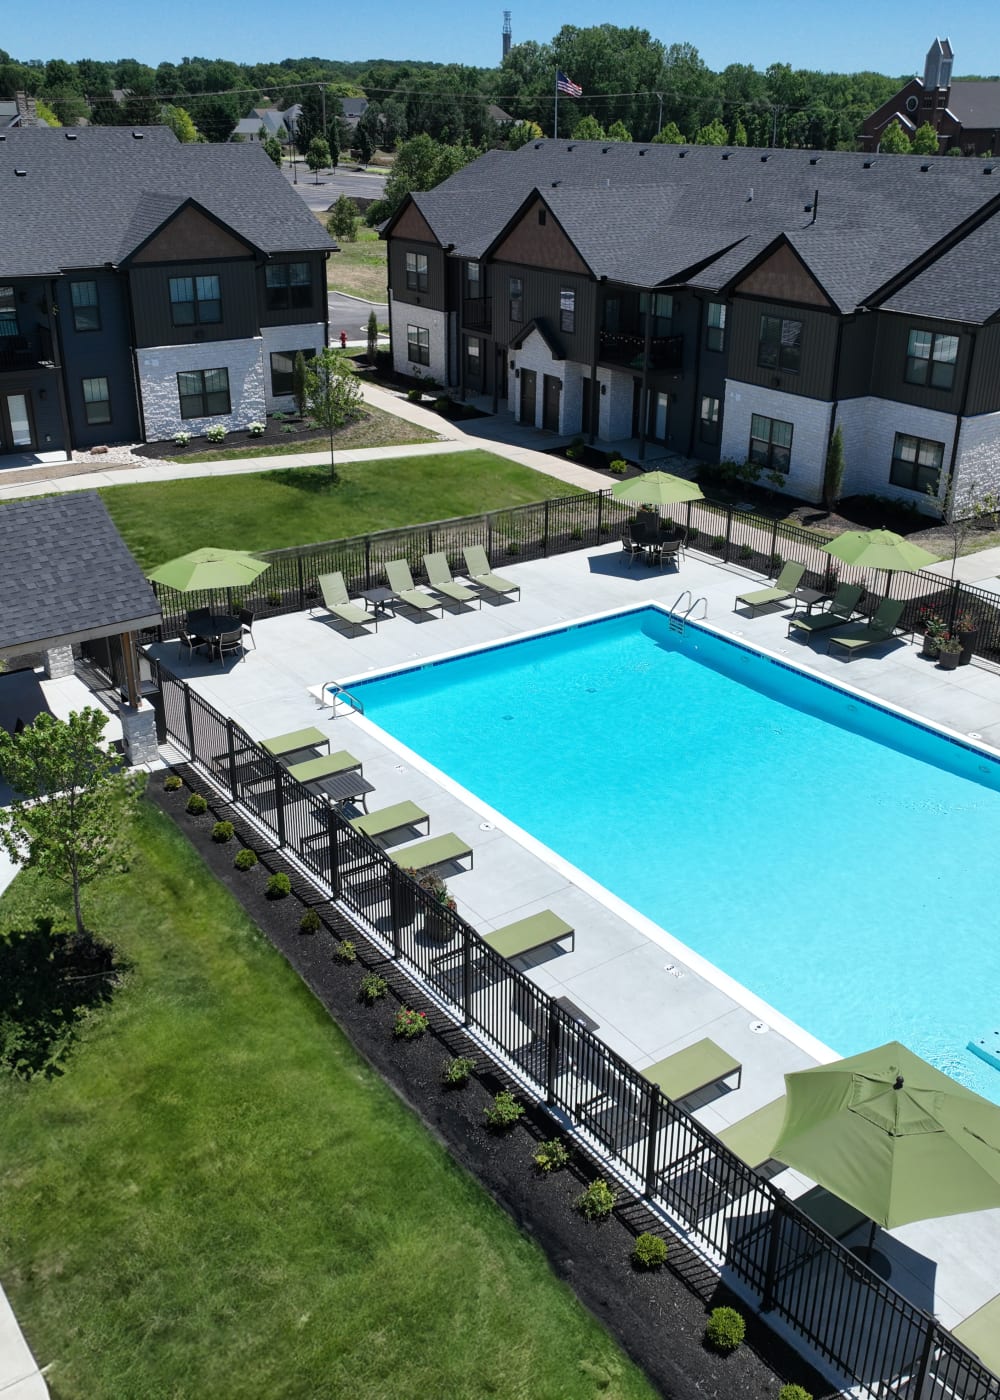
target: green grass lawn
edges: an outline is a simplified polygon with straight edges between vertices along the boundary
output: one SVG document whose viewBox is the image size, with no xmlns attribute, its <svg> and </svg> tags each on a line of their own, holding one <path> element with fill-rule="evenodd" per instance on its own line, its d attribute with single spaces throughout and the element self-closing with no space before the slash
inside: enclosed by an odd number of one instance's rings
<svg viewBox="0 0 1000 1400">
<path fill-rule="evenodd" d="M 0 1077 L 0 1276 L 56 1400 L 242 1400 L 253 1395 L 273 1400 L 392 1400 L 396 1397 L 653 1397 L 645 1380 L 549 1270 L 544 1258 L 362 1061 L 299 981 L 162 815 L 142 804 L 131 873 L 111 877 L 88 895 L 88 924 L 113 941 L 133 968 L 111 1004 L 88 1021 L 60 1079 L 23 1083 Z M 42 907 L 69 914 L 65 893 L 28 872 L 0 898 L 0 930 L 25 928 Z"/>
<path fill-rule="evenodd" d="M 387 298 L 387 244 L 379 238 L 375 230 L 360 224 L 356 242 L 341 242 L 339 252 L 331 253 L 327 265 L 327 284 L 329 289 L 341 291 L 378 303 L 384 303 Z M 319 216 L 325 228 L 326 215 Z"/>
<path fill-rule="evenodd" d="M 574 488 L 531 469 L 481 450 L 339 465 L 340 484 L 330 486 L 328 468 L 291 468 L 246 475 L 110 487 L 100 492 L 116 524 L 142 568 L 147 568 L 203 545 L 259 551 L 347 537 L 393 527 L 466 515 L 573 493 Z"/>
</svg>

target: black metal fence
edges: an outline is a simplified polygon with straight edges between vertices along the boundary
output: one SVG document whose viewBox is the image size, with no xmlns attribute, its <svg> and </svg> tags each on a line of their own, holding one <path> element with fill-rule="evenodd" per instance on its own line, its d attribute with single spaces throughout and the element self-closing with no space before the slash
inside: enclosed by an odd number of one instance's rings
<svg viewBox="0 0 1000 1400">
<path fill-rule="evenodd" d="M 258 618 L 305 610 L 320 595 L 318 575 L 340 570 L 352 595 L 384 583 L 384 564 L 405 557 L 417 582 L 424 578 L 422 555 L 444 551 L 454 572 L 464 573 L 463 547 L 482 544 L 495 567 L 507 562 L 537 559 L 602 544 L 622 533 L 635 512 L 632 504 L 616 501 L 607 490 L 573 495 L 487 513 L 378 532 L 370 535 L 259 553 L 271 566 L 250 591 L 230 591 L 230 605 L 248 607 Z M 767 575 L 776 573 L 786 560 L 805 563 L 807 584 L 829 591 L 838 580 L 864 584 L 867 610 L 872 611 L 886 587 L 884 574 L 842 566 L 822 550 L 822 535 L 729 505 L 701 501 L 674 508 L 674 522 L 698 551 Z M 1000 597 L 928 572 L 893 574 L 889 588 L 892 596 L 906 601 L 903 625 L 917 632 L 927 612 L 935 612 L 951 627 L 963 613 L 971 615 L 979 631 L 973 650 L 981 656 L 1000 661 Z M 189 611 L 213 605 L 213 595 L 155 586 L 163 614 L 162 636 L 176 636 Z"/>
<path fill-rule="evenodd" d="M 513 1066 L 540 1097 L 596 1143 L 637 1192 L 666 1207 L 697 1245 L 711 1252 L 727 1275 L 741 1282 L 763 1311 L 778 1316 L 866 1395 L 924 1400 L 940 1396 L 1000 1400 L 1000 1381 L 928 1314 L 908 1301 L 799 1210 L 783 1192 L 750 1169 L 699 1123 L 487 945 L 457 913 L 442 906 L 332 807 L 304 787 L 242 730 L 160 665 L 159 676 L 168 738 L 324 885 L 370 939 L 506 1064 Z"/>
</svg>

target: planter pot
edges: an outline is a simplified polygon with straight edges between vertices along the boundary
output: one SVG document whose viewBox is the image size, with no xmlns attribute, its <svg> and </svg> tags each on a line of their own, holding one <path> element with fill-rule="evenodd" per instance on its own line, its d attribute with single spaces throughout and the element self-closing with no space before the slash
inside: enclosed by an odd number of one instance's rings
<svg viewBox="0 0 1000 1400">
<path fill-rule="evenodd" d="M 958 633 L 961 644 L 961 651 L 959 654 L 959 665 L 968 665 L 971 661 L 978 636 L 978 629 L 971 629 L 973 630 Z"/>
<path fill-rule="evenodd" d="M 941 651 L 938 657 L 938 664 L 941 669 L 950 671 L 956 669 L 959 663 L 960 653 L 955 651 L 947 652 Z"/>
<path fill-rule="evenodd" d="M 937 640 L 930 635 L 924 634 L 921 655 L 926 658 L 935 659 L 939 656 L 939 648 Z"/>
<path fill-rule="evenodd" d="M 428 938 L 439 943 L 446 944 L 450 942 L 454 934 L 454 925 L 448 912 L 443 908 L 428 908 L 425 914 L 424 930 Z"/>
</svg>

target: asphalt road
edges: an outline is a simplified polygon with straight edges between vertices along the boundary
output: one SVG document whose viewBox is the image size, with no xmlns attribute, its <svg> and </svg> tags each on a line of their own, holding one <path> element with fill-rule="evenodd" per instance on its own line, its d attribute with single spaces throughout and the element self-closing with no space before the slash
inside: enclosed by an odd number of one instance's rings
<svg viewBox="0 0 1000 1400">
<path fill-rule="evenodd" d="M 350 341 L 366 336 L 368 316 L 373 308 L 380 324 L 386 324 L 388 320 L 388 305 L 384 303 L 373 303 L 357 299 L 338 292 L 328 292 L 330 334 L 330 343 L 336 345 L 341 330 L 346 330 Z"/>
<path fill-rule="evenodd" d="M 385 176 L 380 174 L 360 173 L 339 167 L 332 173 L 327 171 L 320 174 L 318 186 L 302 160 L 297 163 L 297 183 L 293 178 L 293 172 L 290 166 L 282 167 L 285 176 L 311 210 L 325 212 L 344 193 L 361 198 L 376 199 L 383 195 L 385 184 Z"/>
</svg>

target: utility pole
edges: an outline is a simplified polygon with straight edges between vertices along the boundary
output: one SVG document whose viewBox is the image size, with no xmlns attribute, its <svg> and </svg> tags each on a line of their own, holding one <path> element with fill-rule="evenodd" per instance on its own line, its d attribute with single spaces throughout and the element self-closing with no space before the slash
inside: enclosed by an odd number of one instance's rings
<svg viewBox="0 0 1000 1400">
<path fill-rule="evenodd" d="M 658 92 L 656 94 L 658 101 L 658 116 L 657 135 L 659 135 L 662 129 L 663 94 Z"/>
</svg>

